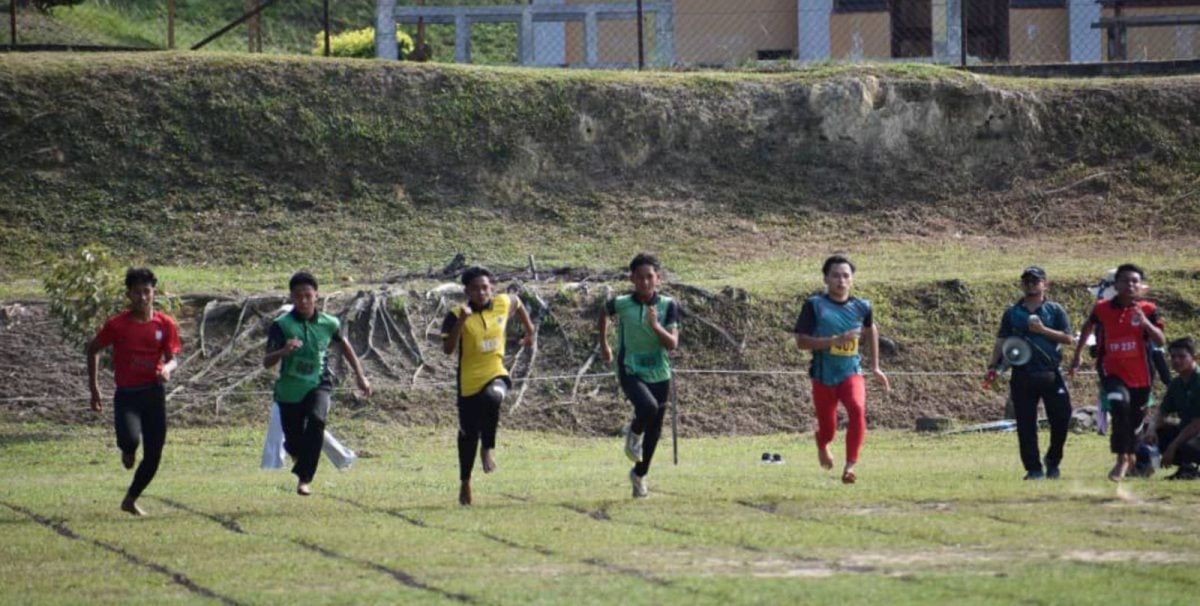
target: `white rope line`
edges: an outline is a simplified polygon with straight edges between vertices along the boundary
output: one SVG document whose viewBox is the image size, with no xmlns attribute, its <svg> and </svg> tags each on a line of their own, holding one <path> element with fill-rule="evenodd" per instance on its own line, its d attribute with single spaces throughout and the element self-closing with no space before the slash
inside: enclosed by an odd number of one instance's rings
<svg viewBox="0 0 1200 606">
<path fill-rule="evenodd" d="M 752 376 L 793 376 L 809 378 L 809 372 L 796 370 L 748 370 L 726 369 L 672 369 L 673 375 L 729 375 Z M 578 375 L 554 375 L 511 379 L 515 383 L 529 383 L 559 381 L 572 381 L 580 379 L 616 378 L 613 372 Z M 984 373 L 965 371 L 891 371 L 885 373 L 890 377 L 902 376 L 925 377 L 982 377 Z M 80 396 L 55 396 L 33 397 L 12 396 L 0 398 L 0 403 L 11 402 L 43 402 L 74 401 L 90 399 L 89 394 Z M 452 387 L 457 386 L 457 381 L 441 381 L 416 385 L 408 389 L 388 389 L 383 392 L 397 392 Z M 190 400 L 217 397 L 209 393 L 200 392 L 189 392 L 170 396 L 169 400 Z M 236 398 L 242 396 L 273 396 L 273 390 L 248 390 L 228 394 L 224 397 Z M 333 391 L 342 393 L 356 391 L 351 387 L 337 387 Z M 1096 371 L 1079 371 L 1076 375 L 1095 375 Z"/>
</svg>

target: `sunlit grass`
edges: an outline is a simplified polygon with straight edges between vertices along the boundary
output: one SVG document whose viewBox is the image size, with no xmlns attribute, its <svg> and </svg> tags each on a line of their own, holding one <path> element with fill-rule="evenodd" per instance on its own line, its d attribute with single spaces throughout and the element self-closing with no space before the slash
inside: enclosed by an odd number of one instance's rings
<svg viewBox="0 0 1200 606">
<path fill-rule="evenodd" d="M 161 473 L 141 501 L 152 516 L 134 520 L 115 508 L 130 474 L 119 467 L 109 428 L 0 424 L 4 494 L 0 499 L 0 520 L 6 530 L 0 575 L 7 600 L 24 603 L 207 601 L 156 572 L 88 543 L 93 539 L 185 576 L 198 586 L 240 603 L 445 602 L 445 594 L 464 595 L 477 603 L 735 603 L 841 601 L 864 603 L 1008 603 L 1052 597 L 1054 603 L 1184 603 L 1191 598 L 1190 578 L 1197 562 L 1200 501 L 1192 484 L 1138 479 L 1117 487 L 1103 478 L 1110 463 L 1105 438 L 1072 434 L 1060 482 L 1023 482 L 1013 433 L 933 437 L 897 432 L 871 432 L 859 467 L 860 483 L 848 487 L 818 468 L 808 434 L 683 440 L 679 467 L 670 464 L 669 442 L 664 442 L 650 475 L 651 498 L 630 500 L 626 463 L 615 439 L 577 438 L 500 430 L 499 473 L 475 478 L 476 506 L 459 508 L 453 427 L 410 428 L 335 419 L 331 427 L 364 456 L 350 472 L 336 472 L 323 461 L 312 498 L 297 498 L 290 474 L 257 470 L 260 428 L 172 429 Z M 82 537 L 74 541 L 36 523 L 24 511 L 32 512 Z M 760 464 L 762 451 L 782 453 L 784 465 Z M 405 586 L 397 572 L 425 587 Z"/>
</svg>

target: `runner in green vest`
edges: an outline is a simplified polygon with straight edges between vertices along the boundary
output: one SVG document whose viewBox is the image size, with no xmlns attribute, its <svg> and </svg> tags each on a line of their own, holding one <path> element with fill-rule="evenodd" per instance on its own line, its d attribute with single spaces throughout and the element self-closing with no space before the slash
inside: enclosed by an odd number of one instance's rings
<svg viewBox="0 0 1200 606">
<path fill-rule="evenodd" d="M 368 398 L 372 390 L 351 344 L 339 332 L 341 322 L 335 317 L 316 310 L 318 284 L 314 276 L 306 272 L 298 272 L 291 277 L 289 284 L 293 309 L 275 320 L 269 330 L 263 366 L 269 369 L 280 363 L 280 373 L 274 388 L 274 399 L 279 405 L 281 423 L 285 438 L 284 448 L 295 462 L 292 471 L 298 478 L 297 493 L 305 497 L 311 494 L 311 484 L 319 461 L 332 391 L 332 377 L 327 364 L 326 353 L 331 344 L 338 346 L 355 372 L 357 387 Z"/>
<path fill-rule="evenodd" d="M 661 265 L 654 255 L 643 253 L 636 256 L 630 264 L 630 279 L 635 288 L 634 292 L 608 301 L 599 321 L 600 343 L 603 359 L 610 363 L 615 360 L 608 339 L 609 317 L 615 317 L 618 322 L 618 350 L 615 368 L 622 390 L 634 407 L 635 417 L 625 429 L 625 454 L 635 464 L 629 474 L 634 499 L 648 495 L 645 479 L 661 433 L 671 388 L 671 370 L 668 353 L 678 346 L 679 308 L 674 300 L 658 292 L 661 282 Z"/>
</svg>

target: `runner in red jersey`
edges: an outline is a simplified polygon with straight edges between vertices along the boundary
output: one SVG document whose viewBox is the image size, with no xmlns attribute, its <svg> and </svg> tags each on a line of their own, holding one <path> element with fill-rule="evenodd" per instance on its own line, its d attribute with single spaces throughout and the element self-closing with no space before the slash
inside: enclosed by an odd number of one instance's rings
<svg viewBox="0 0 1200 606">
<path fill-rule="evenodd" d="M 1072 375 L 1079 368 L 1082 350 L 1093 330 L 1101 331 L 1098 366 L 1103 376 L 1103 390 L 1113 418 L 1110 447 L 1116 458 L 1116 463 L 1108 476 L 1110 480 L 1121 481 L 1134 462 L 1137 443 L 1136 432 L 1143 420 L 1150 394 L 1152 378 L 1146 340 L 1161 347 L 1165 342 L 1161 321 L 1154 303 L 1139 300 L 1144 274 L 1142 269 L 1132 263 L 1118 266 L 1115 284 L 1116 294 L 1111 300 L 1097 302 L 1084 326 L 1071 365 Z"/>
<path fill-rule="evenodd" d="M 114 423 L 123 464 L 127 470 L 133 467 L 139 442 L 144 443 L 143 456 L 121 506 L 122 510 L 137 516 L 146 514 L 135 502 L 157 472 L 165 442 L 166 424 L 164 387 L 176 365 L 175 355 L 181 348 L 176 324 L 171 317 L 154 310 L 156 278 L 149 269 L 129 269 L 125 278 L 130 309 L 109 319 L 87 348 L 88 374 L 92 410 L 99 412 L 103 407 L 97 372 L 99 353 L 107 347 L 113 347 L 113 362 L 116 390 L 114 397 Z"/>
</svg>

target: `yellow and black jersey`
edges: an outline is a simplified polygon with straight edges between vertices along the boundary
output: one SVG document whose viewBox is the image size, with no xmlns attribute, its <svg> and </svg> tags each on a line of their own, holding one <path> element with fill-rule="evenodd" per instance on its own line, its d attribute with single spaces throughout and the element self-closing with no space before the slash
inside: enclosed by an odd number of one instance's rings
<svg viewBox="0 0 1200 606">
<path fill-rule="evenodd" d="M 506 340 L 506 328 L 511 315 L 521 304 L 506 294 L 498 294 L 481 310 L 472 305 L 473 313 L 466 318 L 457 347 L 459 363 L 457 375 L 459 395 L 465 397 L 479 393 L 495 378 L 509 376 L 503 362 Z M 462 307 L 456 306 L 444 319 L 440 337 L 445 340 L 461 319 Z"/>
</svg>

